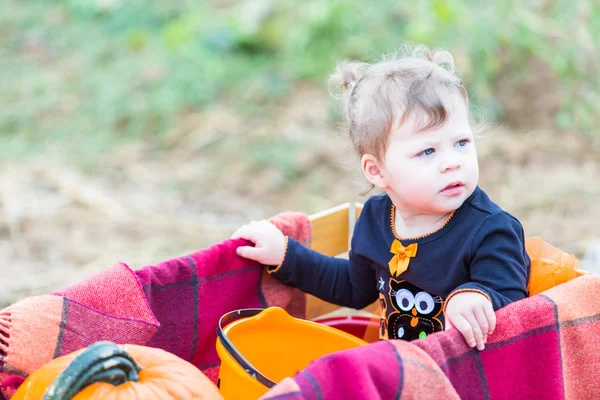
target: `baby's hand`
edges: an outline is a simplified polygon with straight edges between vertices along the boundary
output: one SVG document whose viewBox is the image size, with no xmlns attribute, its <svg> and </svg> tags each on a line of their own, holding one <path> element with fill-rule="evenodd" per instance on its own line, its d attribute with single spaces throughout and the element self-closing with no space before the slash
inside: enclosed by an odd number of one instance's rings
<svg viewBox="0 0 600 400">
<path fill-rule="evenodd" d="M 277 266 L 283 261 L 286 249 L 286 242 L 285 237 L 281 231 L 270 222 L 264 220 L 262 221 L 254 221 L 247 225 L 243 226 L 232 235 L 232 239 L 242 238 L 254 243 L 255 247 L 247 246 L 241 246 L 237 248 L 237 254 L 242 257 L 254 260 L 264 265 L 272 265 Z"/>
<path fill-rule="evenodd" d="M 466 291 L 457 294 L 452 297 L 446 307 L 445 315 L 446 319 L 446 330 L 450 329 L 454 327 L 460 331 L 464 338 L 467 344 L 471 347 L 477 346 L 477 350 L 483 350 L 488 336 L 492 334 L 496 325 L 496 319 L 492 304 L 485 296 L 479 293 Z"/>
</svg>

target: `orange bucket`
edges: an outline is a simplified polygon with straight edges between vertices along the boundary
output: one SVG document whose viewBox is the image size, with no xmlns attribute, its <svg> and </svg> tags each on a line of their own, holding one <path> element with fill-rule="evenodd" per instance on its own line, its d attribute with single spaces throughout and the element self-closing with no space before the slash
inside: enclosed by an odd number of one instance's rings
<svg viewBox="0 0 600 400">
<path fill-rule="evenodd" d="M 529 237 L 525 239 L 526 250 L 531 260 L 531 264 L 530 277 L 528 285 L 529 296 L 533 296 L 558 285 L 569 281 L 587 273 L 578 269 L 578 260 L 572 255 L 553 246 L 546 242 L 540 237 Z"/>
<path fill-rule="evenodd" d="M 247 309 L 234 311 L 223 316 L 217 329 L 217 352 L 221 360 L 218 386 L 225 399 L 257 399 L 285 377 L 292 377 L 299 371 L 303 369 L 312 361 L 326 354 L 367 344 L 365 341 L 343 331 L 313 322 L 291 317 L 285 310 L 277 307 L 263 309 Z M 224 328 L 222 326 L 236 319 Z"/>
</svg>

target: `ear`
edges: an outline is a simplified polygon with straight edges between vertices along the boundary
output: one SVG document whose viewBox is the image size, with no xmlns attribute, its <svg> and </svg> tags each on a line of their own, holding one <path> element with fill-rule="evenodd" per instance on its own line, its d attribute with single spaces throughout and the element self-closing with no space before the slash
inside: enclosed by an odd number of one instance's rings
<svg viewBox="0 0 600 400">
<path fill-rule="evenodd" d="M 370 182 L 376 187 L 380 189 L 387 189 L 388 186 L 383 175 L 382 169 L 379 162 L 376 157 L 370 154 L 364 154 L 361 159 L 361 164 L 362 170 L 366 178 Z"/>
</svg>

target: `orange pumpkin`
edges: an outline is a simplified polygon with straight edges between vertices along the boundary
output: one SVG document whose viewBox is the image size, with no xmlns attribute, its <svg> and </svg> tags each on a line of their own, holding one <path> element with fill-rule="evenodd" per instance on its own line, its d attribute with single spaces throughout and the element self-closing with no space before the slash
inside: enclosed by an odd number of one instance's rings
<svg viewBox="0 0 600 400">
<path fill-rule="evenodd" d="M 51 361 L 28 377 L 11 399 L 16 400 L 72 400 L 146 399 L 201 399 L 210 400 L 223 399 L 217 388 L 201 371 L 191 364 L 172 354 L 160 349 L 134 345 L 116 345 L 111 342 L 97 342 L 89 347 Z"/>
</svg>

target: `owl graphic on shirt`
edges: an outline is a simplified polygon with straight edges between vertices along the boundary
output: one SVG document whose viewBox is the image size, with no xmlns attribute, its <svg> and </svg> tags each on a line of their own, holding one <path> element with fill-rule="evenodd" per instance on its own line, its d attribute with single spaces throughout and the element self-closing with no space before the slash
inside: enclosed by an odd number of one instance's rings
<svg viewBox="0 0 600 400">
<path fill-rule="evenodd" d="M 443 324 L 439 317 L 442 311 L 443 301 L 441 297 L 432 295 L 429 293 L 404 280 L 399 281 L 391 278 L 389 284 L 390 303 L 394 311 L 389 316 L 387 320 L 387 335 L 389 339 L 398 339 L 409 340 L 422 339 L 431 334 L 443 330 Z"/>
</svg>

